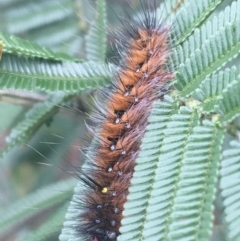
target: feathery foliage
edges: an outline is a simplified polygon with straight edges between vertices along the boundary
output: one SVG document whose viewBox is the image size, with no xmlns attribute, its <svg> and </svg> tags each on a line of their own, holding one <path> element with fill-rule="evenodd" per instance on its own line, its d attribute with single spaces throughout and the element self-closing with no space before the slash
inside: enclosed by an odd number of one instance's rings
<svg viewBox="0 0 240 241">
<path fill-rule="evenodd" d="M 195 31 L 193 35 L 183 45 L 183 49 L 181 50 L 182 47 L 177 48 L 176 53 L 178 53 L 178 60 L 179 68 L 176 74 L 177 80 L 175 86 L 180 92 L 181 97 L 189 96 L 205 79 L 207 77 L 218 70 L 230 60 L 238 55 L 240 48 L 239 42 L 240 40 L 240 29 L 239 31 L 240 20 L 237 13 L 240 11 L 240 1 L 234 2 L 230 6 L 226 7 L 225 11 L 220 13 L 218 16 L 214 16 L 212 20 L 207 21 L 200 29 Z"/>
<path fill-rule="evenodd" d="M 17 241 L 40 241 L 51 240 L 58 235 L 59 227 L 61 227 L 64 220 L 66 210 L 69 205 L 69 202 L 66 203 L 58 208 L 55 214 L 53 215 L 43 224 L 35 231 L 29 234 L 29 236 L 18 239 Z"/>
<path fill-rule="evenodd" d="M 0 158 L 3 158 L 4 154 L 5 154 L 13 147 L 18 144 L 28 143 L 27 142 L 28 140 L 34 133 L 48 118 L 56 113 L 59 108 L 59 105 L 65 101 L 66 101 L 74 96 L 74 94 L 66 94 L 61 93 L 50 96 L 49 95 L 49 100 L 42 103 L 38 103 L 27 112 L 24 119 L 14 128 L 12 129 L 10 134 L 6 137 L 6 140 L 8 144 L 3 151 L 0 152 Z"/>
<path fill-rule="evenodd" d="M 14 35 L 20 36 L 26 39 L 36 42 L 41 46 L 47 46 L 52 50 L 60 52 L 64 52 L 64 54 L 70 57 L 78 51 L 80 46 L 83 44 L 83 36 L 80 35 L 85 31 L 87 26 L 85 25 L 83 20 L 77 18 L 78 11 L 81 11 L 81 6 L 76 2 L 74 3 L 69 0 L 56 0 L 52 1 L 44 0 L 40 1 L 16 0 L 1 0 L 0 5 L 1 12 L 0 21 L 1 19 L 0 31 Z"/>
<path fill-rule="evenodd" d="M 240 115 L 240 98 L 239 94 L 240 88 L 240 83 L 237 81 L 233 81 L 228 87 L 227 89 L 223 91 L 223 97 L 219 102 L 219 106 L 217 109 L 217 110 L 221 115 L 222 116 L 221 121 L 224 125 L 225 124 L 230 122 Z"/>
<path fill-rule="evenodd" d="M 240 86 L 238 57 L 240 50 L 240 0 L 231 1 L 227 0 L 171 0 L 161 4 L 160 9 L 164 16 L 168 16 L 166 23 L 172 23 L 171 33 L 172 49 L 169 64 L 175 72 L 174 85 L 170 86 L 169 93 L 160 101 L 155 102 L 150 116 L 146 132 L 141 145 L 141 151 L 137 159 L 127 201 L 124 207 L 121 234 L 118 241 L 161 240 L 188 241 L 188 240 L 235 241 L 239 240 L 240 213 L 239 182 L 240 165 L 239 140 Z M 73 57 L 68 53 L 56 53 L 40 44 L 3 33 L 0 36 L 2 57 L 0 63 L 0 89 L 21 91 L 26 90 L 45 95 L 48 101 L 32 105 L 22 120 L 10 125 L 7 136 L 8 143 L 1 151 L 7 154 L 5 163 L 12 163 L 10 159 L 12 147 L 25 143 L 33 136 L 37 134 L 47 119 L 54 116 L 59 107 L 74 97 L 81 96 L 89 90 L 106 85 L 111 76 L 113 67 L 104 63 L 107 58 L 107 27 L 107 7 L 112 1 L 98 0 L 95 7 L 94 18 L 84 39 L 85 47 L 80 51 L 86 53 L 87 59 Z M 80 4 L 70 8 L 70 0 L 61 0 L 61 4 L 56 5 L 45 0 L 39 11 L 39 16 L 45 12 L 50 18 L 45 20 L 47 29 L 53 29 L 52 26 L 62 19 L 68 19 L 66 26 L 71 23 L 75 8 L 78 16 L 88 11 Z M 42 39 L 47 43 L 45 36 L 41 37 L 44 24 L 44 20 L 38 21 L 31 12 L 24 17 L 24 7 L 15 16 L 20 19 L 17 25 L 9 24 L 10 34 L 28 30 L 30 40 L 37 36 L 36 41 Z M 78 215 L 78 200 L 76 194 L 83 188 L 78 183 L 66 215 L 60 238 L 60 241 L 81 240 L 74 228 Z M 6 230 L 21 223 L 20 219 L 27 219 L 36 213 L 32 211 L 22 212 L 21 203 L 17 202 L 0 211 L 4 218 L 0 224 L 0 235 L 6 234 Z M 29 234 L 28 240 L 48 240 L 50 236 L 43 237 L 50 221 L 58 224 L 62 217 L 59 211 L 37 230 Z M 42 202 L 39 198 L 40 206 L 36 200 L 32 202 L 32 207 L 41 207 L 45 210 L 53 204 L 64 203 L 64 195 L 68 194 L 72 184 L 54 202 Z M 21 6 L 36 7 L 25 0 L 2 1 L 6 14 L 12 13 L 16 1 Z M 44 198 L 51 201 L 55 194 L 49 192 Z M 63 37 L 63 32 L 59 26 L 59 33 L 53 35 Z M 6 213 L 13 208 L 15 212 L 8 217 Z M 224 229 L 222 234 L 216 231 L 219 226 Z M 217 206 L 220 201 L 224 210 L 219 210 Z M 2 164 L 2 171 L 7 167 Z M 56 37 L 56 44 L 60 45 Z M 52 40 L 50 47 L 54 45 Z M 64 27 L 63 23 L 58 23 Z"/>
<path fill-rule="evenodd" d="M 226 217 L 225 219 L 228 225 L 228 236 L 229 240 L 239 240 L 240 234 L 239 226 L 240 218 L 240 202 L 239 204 L 240 186 L 239 172 L 240 170 L 240 141 L 233 141 L 230 143 L 230 147 L 223 152 L 223 160 L 221 166 L 221 172 L 220 170 L 221 177 L 220 186 L 222 190 L 222 196 L 224 199 L 223 204 L 225 208 L 225 213 Z"/>
<path fill-rule="evenodd" d="M 9 233 L 16 224 L 16 222 L 20 224 L 33 217 L 38 215 L 42 211 L 68 200 L 71 196 L 73 187 L 77 180 L 70 179 L 68 180 L 58 182 L 60 183 L 55 183 L 35 192 L 24 198 L 11 204 L 7 209 L 0 212 L 1 213 L 0 228 L 1 232 L 0 237 L 5 237 L 10 236 Z M 55 189 L 57 191 L 52 191 Z"/>
<path fill-rule="evenodd" d="M 106 4 L 106 0 L 97 0 L 96 4 L 97 6 L 97 10 L 95 20 L 92 26 L 91 27 L 89 32 L 86 38 L 86 44 L 87 58 L 88 60 L 105 62 L 106 50 Z"/>
<path fill-rule="evenodd" d="M 211 0 L 199 1 L 192 0 L 184 2 L 183 1 L 182 7 L 179 0 L 175 5 L 173 5 L 172 9 L 174 12 L 177 11 L 176 15 L 174 16 L 174 20 L 173 20 L 176 26 L 174 28 L 174 35 L 177 39 L 176 45 L 177 44 L 179 44 L 185 41 L 188 36 L 198 27 L 199 27 L 201 23 L 205 20 L 208 15 L 210 15 L 223 0 Z M 170 3 L 167 0 L 166 4 Z M 179 12 L 177 9 L 180 8 Z"/>
<path fill-rule="evenodd" d="M 0 88 L 5 89 L 12 89 L 34 91 L 41 90 L 50 91 L 48 92 L 62 91 L 76 93 L 85 90 L 91 89 L 106 84 L 110 74 L 106 66 L 95 62 L 88 62 L 80 63 L 65 61 L 67 62 L 59 62 L 45 61 L 42 59 L 30 59 L 14 55 L 10 55 L 3 52 L 4 57 L 0 63 L 0 73 L 1 77 L 0 82 Z"/>
<path fill-rule="evenodd" d="M 65 61 L 74 60 L 79 62 L 83 60 L 76 59 L 63 53 L 55 53 L 49 49 L 47 48 L 42 48 L 36 43 L 21 39 L 15 36 L 9 36 L 5 34 L 0 32 L 0 38 L 3 43 L 3 50 L 6 54 L 7 53 L 24 56 L 30 58 L 42 58 L 47 60 L 60 61 Z"/>
<path fill-rule="evenodd" d="M 221 99 L 222 99 L 222 95 L 224 90 L 227 89 L 228 85 L 235 80 L 239 79 L 238 74 L 237 68 L 234 66 L 230 69 L 228 68 L 223 71 L 219 71 L 217 74 L 213 74 L 210 78 L 206 78 L 205 80 L 199 88 L 195 91 L 194 95 L 198 100 L 202 102 L 201 106 L 203 112 L 208 114 L 209 113 L 214 111 L 215 110 L 215 106 L 218 106 L 220 98 Z"/>
</svg>

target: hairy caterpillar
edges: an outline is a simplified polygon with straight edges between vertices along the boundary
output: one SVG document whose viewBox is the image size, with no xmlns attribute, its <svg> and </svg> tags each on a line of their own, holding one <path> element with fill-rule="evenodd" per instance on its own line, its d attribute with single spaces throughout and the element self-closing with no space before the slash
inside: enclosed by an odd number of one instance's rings
<svg viewBox="0 0 240 241">
<path fill-rule="evenodd" d="M 65 223 L 65 229 L 72 229 L 74 234 L 73 236 L 74 240 L 84 240 L 107 241 L 116 240 L 118 235 L 120 234 L 119 229 L 121 225 L 122 213 L 127 198 L 128 190 L 133 172 L 136 158 L 140 149 L 141 140 L 148 122 L 147 119 L 154 101 L 159 98 L 161 94 L 161 90 L 165 88 L 167 81 L 173 78 L 173 74 L 167 70 L 167 61 L 169 53 L 169 27 L 164 26 L 163 21 L 158 19 L 156 13 L 156 2 L 154 2 L 154 11 L 150 11 L 149 2 L 141 2 L 141 13 L 137 19 L 132 19 L 123 20 L 122 23 L 127 33 L 127 38 L 123 35 L 119 36 L 117 47 L 120 51 L 121 59 L 118 69 L 111 84 L 111 90 L 107 89 L 102 91 L 102 99 L 106 99 L 104 105 L 96 99 L 97 112 L 93 117 L 97 125 L 97 129 L 89 129 L 95 136 L 94 143 L 88 153 L 86 162 L 83 168 L 78 174 L 80 180 L 78 187 L 81 191 L 76 191 L 72 203 L 78 211 L 74 215 L 76 219 L 74 226 L 70 221 Z M 63 233 L 59 240 L 66 240 Z"/>
<path fill-rule="evenodd" d="M 161 90 L 153 107 L 140 149 L 134 168 L 133 176 L 130 180 L 131 184 L 126 192 L 123 185 L 116 185 L 112 191 L 106 183 L 106 169 L 99 169 L 99 159 L 96 155 L 101 148 L 103 125 L 107 119 L 107 115 L 97 115 L 95 119 L 100 127 L 93 131 L 95 139 L 87 155 L 93 161 L 87 161 L 85 167 L 78 174 L 81 181 L 76 189 L 76 194 L 67 214 L 67 221 L 64 226 L 69 228 L 70 235 L 64 240 L 90 240 L 109 239 L 110 234 L 117 236 L 119 231 L 118 240 L 181 240 L 208 239 L 212 232 L 214 219 L 214 234 L 216 226 L 224 224 L 224 228 L 231 237 L 238 237 L 239 230 L 235 220 L 229 222 L 229 229 L 224 223 L 223 210 L 213 209 L 212 203 L 216 196 L 216 182 L 221 178 L 218 173 L 219 165 L 221 161 L 221 149 L 224 130 L 235 139 L 239 139 L 236 132 L 238 124 L 232 123 L 234 118 L 240 115 L 237 111 L 238 79 L 239 72 L 237 67 L 223 68 L 219 73 L 213 74 L 239 53 L 238 39 L 239 35 L 239 19 L 237 15 L 240 0 L 236 0 L 217 16 L 212 16 L 213 11 L 220 2 L 224 4 L 228 1 L 183 1 L 174 0 L 165 2 L 167 19 L 174 21 L 174 31 L 169 30 L 171 37 L 176 39 L 177 48 L 168 45 L 168 52 L 173 52 L 170 62 L 171 66 L 176 66 L 177 75 L 174 81 L 175 91 L 161 101 Z M 118 119 L 116 124 L 128 124 L 122 130 L 118 137 L 111 137 L 112 133 L 106 135 L 107 141 L 115 142 L 111 153 L 116 151 L 116 146 L 120 139 L 125 140 L 128 129 L 132 127 L 130 123 L 122 123 L 122 116 L 139 104 L 138 92 L 131 96 L 132 89 L 123 85 L 124 95 L 138 99 L 130 100 L 130 107 L 126 107 L 122 113 L 114 113 Z M 109 215 L 111 210 L 112 200 L 109 195 L 113 190 L 116 195 L 126 193 L 126 202 L 123 207 L 120 229 L 112 230 L 114 216 Z M 93 36 L 91 43 L 87 50 L 87 59 L 94 59 L 102 62 L 105 58 L 105 35 L 100 39 L 101 32 L 97 31 L 96 35 L 90 34 L 86 36 Z M 232 178 L 227 171 L 238 170 L 232 166 L 228 167 L 228 162 L 223 161 L 223 178 L 224 187 L 223 192 L 224 199 L 232 198 L 228 189 L 235 188 L 235 183 L 231 182 Z M 120 35 L 118 47 L 123 58 L 120 62 L 119 72 L 115 75 L 124 78 L 121 71 L 128 68 L 132 63 L 133 56 L 123 51 L 121 47 L 124 42 Z M 116 104 L 111 99 L 115 93 L 119 93 L 118 81 L 113 80 L 112 91 L 105 89 L 102 97 L 109 96 L 109 102 L 102 102 L 101 98 L 97 103 L 99 109 L 110 110 L 109 106 L 103 107 L 106 103 Z M 67 137 L 73 135 L 73 125 L 68 121 L 64 121 L 67 125 L 67 133 L 62 135 L 58 131 L 57 136 L 64 136 L 65 144 L 60 146 L 55 152 L 58 156 L 55 160 L 60 160 L 60 150 L 64 153 L 63 147 L 70 147 L 72 142 L 67 141 Z M 95 206 L 86 198 L 105 194 L 104 205 L 104 212 L 97 215 L 96 203 L 101 201 L 94 199 Z M 95 26 L 100 30 L 105 22 L 105 0 L 97 0 L 97 16 L 103 16 L 101 22 Z M 120 175 L 124 167 L 118 168 L 122 162 L 121 155 L 117 164 L 113 163 L 114 168 L 108 169 L 114 172 L 110 185 L 117 180 L 116 175 Z M 11 80 L 7 78 L 8 83 L 17 88 L 28 78 L 21 79 L 14 71 Z M 44 226 L 62 228 L 64 212 L 56 225 L 49 219 L 44 222 Z M 226 210 L 231 210 L 226 217 L 236 217 L 233 212 L 236 202 L 229 205 L 224 202 Z M 53 188 L 43 195 L 52 199 L 56 204 L 60 198 L 50 194 L 57 188 Z M 12 158 L 7 158 L 10 164 L 19 160 L 21 150 Z M 65 153 L 65 158 L 73 166 L 78 157 L 68 157 Z M 144 126 L 135 125 L 132 136 L 142 130 Z M 11 212 L 2 207 L 2 221 Z M 53 145 L 60 144 L 55 141 L 51 144 L 48 139 L 42 138 L 44 145 Z M 33 183 L 31 176 L 24 173 L 23 178 L 28 183 Z M 98 56 L 96 51 L 90 55 L 91 46 L 97 46 L 96 50 L 102 50 Z M 35 117 L 35 130 L 44 122 Z M 20 63 L 24 63 L 13 50 L 12 57 Z M 41 150 L 33 147 L 44 159 L 49 158 Z M 31 69 L 25 64 L 21 70 L 25 69 L 24 73 L 28 75 Z M 22 217 L 15 214 L 12 219 L 22 223 Z M 59 85 L 53 86 L 47 84 L 48 88 L 57 92 Z M 64 79 L 70 74 L 66 68 L 59 70 L 64 73 Z M 142 115 L 147 109 L 143 104 L 139 111 Z M 47 173 L 43 171 L 44 175 L 39 180 L 46 182 Z M 48 231 L 44 231 L 45 240 L 50 240 Z M 2 112 L 3 120 L 9 109 L 5 108 Z M 1 63 L 6 63 L 7 59 L 3 50 L 3 57 Z M 30 126 L 22 132 L 28 136 Z M 86 219 L 82 216 L 85 210 L 89 214 Z M 83 127 L 80 120 L 76 120 L 77 126 Z M 17 138 L 19 134 L 14 131 L 12 137 Z M 126 21 L 133 22 L 128 19 L 122 21 L 128 29 Z M 5 232 L 6 236 L 13 236 L 12 232 Z M 31 163 L 37 162 L 36 158 L 31 157 Z M 89 219 L 92 214 L 101 217 Z M 35 78 L 30 78 L 31 88 Z M 21 239 L 27 241 L 35 240 L 35 238 Z M 63 123 L 59 123 L 60 129 L 64 129 Z M 79 141 L 82 137 L 76 133 L 76 137 Z M 150 95 L 146 90 L 143 98 Z M 10 205 L 11 210 L 15 211 L 18 209 Z M 222 148 L 229 142 L 228 137 Z M 58 93 L 51 99 L 53 103 Z M 140 14 L 136 18 L 144 19 Z M 163 24 L 168 28 L 172 24 Z M 50 119 L 45 123 L 49 127 Z M 16 200 L 18 196 L 13 196 L 12 200 Z M 131 36 L 126 42 L 131 43 Z M 64 90 L 65 82 L 60 87 Z M 126 0 L 120 2 L 125 6 Z M 52 69 L 47 67 L 45 73 Z M 9 173 L 2 169 L 4 175 Z M 50 62 L 41 59 L 45 64 Z M 20 205 L 25 208 L 31 205 Z M 53 210 L 54 215 L 60 212 Z M 102 81 L 100 72 L 98 79 Z M 53 76 L 49 76 L 50 84 Z M 123 154 L 127 154 L 123 146 Z M 77 85 L 74 91 L 79 91 Z M 19 142 L 25 142 L 23 137 Z M 48 201 L 44 207 L 49 207 Z M 35 205 L 31 210 L 37 210 Z M 97 207 L 103 210 L 103 205 Z M 137 138 L 134 145 L 139 143 Z M 97 76 L 93 76 L 94 83 Z M 138 91 L 139 86 L 134 84 Z M 61 107 L 60 100 L 57 105 Z M 52 131 L 47 127 L 48 133 Z M 128 177 L 126 171 L 123 175 Z M 27 123 L 27 118 L 22 122 Z M 38 214 L 43 214 L 41 209 Z M 142 74 L 148 74 L 148 70 Z M 99 232 L 103 232 L 101 238 Z M 83 70 L 89 69 L 85 66 Z M 140 76 L 138 81 L 144 77 Z M 94 65 L 90 70 L 95 69 Z M 201 146 L 200 151 L 196 151 Z"/>
</svg>

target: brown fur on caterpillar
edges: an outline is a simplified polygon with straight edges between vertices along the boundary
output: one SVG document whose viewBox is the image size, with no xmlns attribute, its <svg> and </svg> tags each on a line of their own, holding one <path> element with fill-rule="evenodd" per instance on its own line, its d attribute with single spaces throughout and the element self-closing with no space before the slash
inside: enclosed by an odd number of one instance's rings
<svg viewBox="0 0 240 241">
<path fill-rule="evenodd" d="M 140 150 L 141 141 L 148 123 L 147 119 L 151 110 L 153 102 L 160 97 L 162 88 L 165 88 L 167 82 L 173 78 L 173 73 L 169 72 L 166 66 L 169 54 L 169 28 L 163 25 L 163 23 L 157 19 L 155 11 L 151 12 L 147 2 L 141 1 L 142 12 L 138 20 L 131 19 L 131 21 L 124 20 L 123 25 L 130 37 L 120 37 L 118 49 L 120 48 L 122 58 L 120 64 L 112 82 L 112 88 L 103 91 L 103 98 L 106 98 L 105 103 L 101 103 L 97 100 L 98 113 L 93 117 L 98 123 L 96 130 L 91 130 L 95 135 L 95 141 L 88 153 L 85 166 L 78 174 L 82 187 L 81 193 L 75 193 L 73 201 L 78 203 L 79 213 L 76 218 L 77 218 L 79 225 L 74 228 L 77 234 L 76 240 L 113 241 L 117 239 L 122 218 L 122 212 L 127 199 L 128 191 L 134 168 L 136 159 Z"/>
</svg>

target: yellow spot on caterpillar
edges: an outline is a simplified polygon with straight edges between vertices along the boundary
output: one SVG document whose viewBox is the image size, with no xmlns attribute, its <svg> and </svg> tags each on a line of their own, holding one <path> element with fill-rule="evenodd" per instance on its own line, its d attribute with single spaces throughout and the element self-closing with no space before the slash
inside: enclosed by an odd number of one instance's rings
<svg viewBox="0 0 240 241">
<path fill-rule="evenodd" d="M 108 192 L 108 188 L 106 187 L 104 187 L 101 192 L 103 193 L 107 193 Z"/>
</svg>

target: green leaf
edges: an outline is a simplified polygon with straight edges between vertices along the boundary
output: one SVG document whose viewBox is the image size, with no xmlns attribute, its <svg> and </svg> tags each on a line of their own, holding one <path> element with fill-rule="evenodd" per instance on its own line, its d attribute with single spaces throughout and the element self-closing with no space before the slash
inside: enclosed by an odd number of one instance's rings
<svg viewBox="0 0 240 241">
<path fill-rule="evenodd" d="M 207 77 L 200 87 L 193 94 L 194 98 L 195 97 L 203 103 L 199 106 L 202 107 L 203 112 L 208 114 L 209 113 L 215 111 L 215 107 L 218 103 L 219 99 L 223 99 L 222 98 L 223 91 L 225 91 L 230 83 L 238 79 L 238 73 L 237 69 L 234 65 L 233 67 L 225 69 L 225 70 L 211 76 L 211 78 Z"/>
<path fill-rule="evenodd" d="M 160 137 L 156 142 L 151 139 L 156 130 L 148 130 L 144 137 L 140 153 L 137 159 L 135 169 L 129 190 L 128 200 L 124 207 L 122 225 L 120 229 L 121 234 L 117 240 L 166 240 L 168 230 L 171 223 L 170 219 L 166 218 L 167 213 L 169 216 L 173 212 L 172 207 L 175 195 L 181 167 L 182 158 L 191 132 L 194 126 L 198 123 L 199 119 L 196 111 L 191 111 L 189 108 L 181 107 L 178 114 L 170 116 L 169 113 L 165 123 L 161 135 L 154 134 Z M 162 126 L 162 115 L 160 114 L 156 124 Z M 151 155 L 149 152 L 151 147 Z"/>
<path fill-rule="evenodd" d="M 230 25 L 232 25 L 239 20 L 238 12 L 240 9 L 240 1 L 238 0 L 232 2 L 231 6 L 228 6 L 222 11 L 218 14 L 214 16 L 209 20 L 204 23 L 200 28 L 196 28 L 192 34 L 188 39 L 184 41 L 182 45 L 176 46 L 174 49 L 175 54 L 174 55 L 174 60 L 178 66 L 179 65 L 185 62 L 186 59 L 191 57 L 191 55 L 195 53 L 195 51 L 201 49 L 203 44 L 218 33 L 218 32 L 223 31 Z M 218 41 L 218 49 L 222 49 L 223 45 L 226 49 L 226 43 L 222 43 L 221 37 Z"/>
<path fill-rule="evenodd" d="M 28 59 L 24 57 L 15 56 L 7 54 L 4 54 L 0 63 L 0 88 L 7 89 L 20 89 L 32 91 L 39 89 L 52 92 L 61 91 L 76 93 L 82 91 L 94 88 L 98 86 L 105 85 L 110 76 L 110 74 L 105 65 L 92 62 L 79 63 L 71 62 L 56 62 L 40 59 Z"/>
<path fill-rule="evenodd" d="M 17 145 L 21 145 L 27 142 L 28 140 L 35 132 L 49 117 L 54 115 L 57 111 L 59 107 L 63 102 L 68 100 L 74 96 L 75 95 L 69 95 L 61 93 L 59 93 L 52 96 L 47 101 L 40 103 L 35 104 L 26 114 L 24 119 L 15 127 L 12 129 L 10 134 L 6 137 L 7 145 L 4 150 L 0 152 L 0 158 L 2 159 L 7 152 L 12 148 Z"/>
<path fill-rule="evenodd" d="M 15 34 L 19 34 L 30 31 L 34 29 L 40 29 L 40 28 L 48 25 L 53 24 L 59 21 L 63 22 L 65 19 L 65 21 L 70 17 L 74 17 L 74 11 L 72 3 L 68 0 L 48 1 L 44 1 L 40 2 L 30 1 L 19 1 L 18 5 L 16 10 L 16 3 L 9 4 L 8 6 L 1 6 L 4 10 L 4 17 L 7 18 L 8 25 L 7 28 L 8 32 Z"/>
<path fill-rule="evenodd" d="M 94 22 L 91 26 L 90 30 L 86 38 L 86 44 L 87 58 L 88 60 L 105 62 L 107 36 L 106 35 L 107 30 L 106 25 L 106 20 L 107 16 L 106 11 L 106 1 L 104 0 L 97 0 L 96 3 L 97 7 L 96 18 Z"/>
<path fill-rule="evenodd" d="M 41 226 L 29 234 L 28 235 L 24 235 L 23 238 L 17 239 L 17 241 L 45 241 L 52 240 L 53 236 L 55 237 L 60 233 L 62 224 L 63 224 L 64 219 L 65 215 L 65 211 L 67 208 L 69 204 L 69 202 L 68 202 L 56 210 L 54 214 L 47 219 Z"/>
<path fill-rule="evenodd" d="M 240 83 L 238 79 L 238 81 L 234 81 L 229 85 L 227 89 L 223 90 L 222 98 L 219 98 L 218 103 L 216 107 L 216 109 L 221 115 L 220 123 L 225 124 L 230 122 L 234 119 L 240 115 Z"/>
<path fill-rule="evenodd" d="M 0 26 L 0 31 L 13 35 L 20 36 L 23 38 L 37 43 L 41 46 L 49 47 L 53 51 L 67 53 L 67 55 L 63 55 L 58 52 L 60 58 L 74 59 L 69 56 L 78 56 L 83 50 L 83 34 L 86 30 L 86 25 L 83 18 L 89 14 L 85 12 L 81 3 L 70 0 L 38 1 L 19 0 L 15 1 L 11 0 L 7 1 L 1 0 L 0 7 L 1 11 L 0 20 L 2 24 Z M 82 16 L 81 19 L 76 16 L 77 15 Z"/>
<path fill-rule="evenodd" d="M 240 0 L 233 2 L 231 6 L 226 8 L 224 12 L 221 13 L 217 16 L 213 17 L 212 21 L 208 21 L 205 25 L 202 26 L 200 30 L 196 30 L 194 34 L 185 44 L 181 50 L 182 47 L 177 48 L 178 56 L 175 54 L 175 61 L 179 67 L 176 75 L 177 79 L 175 86 L 180 92 L 180 97 L 185 97 L 192 93 L 205 79 L 207 77 L 218 70 L 230 60 L 238 55 L 240 48 L 240 30 L 239 32 L 240 19 L 237 14 L 236 8 L 240 11 Z M 222 20 L 222 19 L 224 19 L 224 25 Z"/>
<path fill-rule="evenodd" d="M 0 213 L 1 217 L 0 222 L 0 236 L 5 235 L 10 232 L 15 225 L 20 224 L 29 219 L 40 213 L 45 209 L 52 207 L 55 205 L 65 201 L 71 197 L 73 188 L 76 182 L 76 179 L 70 179 L 68 180 L 60 181 L 60 182 L 50 185 L 31 194 L 18 201 L 17 201 L 10 205 L 4 210 Z"/>
<path fill-rule="evenodd" d="M 186 147 L 186 151 L 182 160 L 179 177 L 175 191 L 174 200 L 171 204 L 172 213 L 168 219 L 170 219 L 170 224 L 167 233 L 168 240 L 181 240 L 184 236 L 184 240 L 209 240 L 211 235 L 213 218 L 213 202 L 215 198 L 216 189 L 216 185 L 218 178 L 218 171 L 220 160 L 220 152 L 225 131 L 223 129 L 219 129 L 210 122 L 208 121 L 203 121 L 203 126 L 199 126 L 195 127 L 190 137 Z"/>
<path fill-rule="evenodd" d="M 3 43 L 3 52 L 6 53 L 23 56 L 30 58 L 42 58 L 47 60 L 60 61 L 73 61 L 82 62 L 82 60 L 71 57 L 66 54 L 62 53 L 55 53 L 49 49 L 41 47 L 36 43 L 26 40 L 24 40 L 15 36 L 9 36 L 1 32 L 0 33 L 0 39 Z"/>
<path fill-rule="evenodd" d="M 221 190 L 221 194 L 224 199 L 223 203 L 225 210 L 224 209 L 225 215 L 225 220 L 227 224 L 228 228 L 228 236 L 229 240 L 234 241 L 238 241 L 240 236 L 240 228 L 239 230 L 240 222 L 240 180 L 239 176 L 240 168 L 240 141 L 232 141 L 229 148 L 223 152 L 223 159 L 220 172 L 221 176 L 220 186 Z"/>
<path fill-rule="evenodd" d="M 223 0 L 206 0 L 202 1 L 190 0 L 186 2 L 185 2 L 177 13 L 174 17 L 174 22 L 176 26 L 174 28 L 173 37 L 177 39 L 176 41 L 176 45 L 178 45 L 185 41 L 196 28 L 200 26 L 200 25 L 216 8 Z"/>
</svg>

